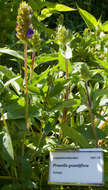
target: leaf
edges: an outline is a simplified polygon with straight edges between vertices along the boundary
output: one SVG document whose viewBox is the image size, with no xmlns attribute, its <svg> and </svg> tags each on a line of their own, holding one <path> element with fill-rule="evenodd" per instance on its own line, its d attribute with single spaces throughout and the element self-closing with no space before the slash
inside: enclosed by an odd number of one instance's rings
<svg viewBox="0 0 108 190">
<path fill-rule="evenodd" d="M 2 53 L 6 54 L 11 55 L 19 59 L 24 60 L 24 57 L 21 55 L 16 51 L 10 49 L 4 48 L 0 48 L 0 53 Z"/>
<path fill-rule="evenodd" d="M 16 104 L 15 103 L 11 104 L 10 104 L 6 107 L 4 108 L 8 111 L 4 113 L 4 119 L 7 120 L 16 119 L 20 119 L 25 118 L 25 106 L 20 106 L 20 105 L 16 103 Z M 33 117 L 40 118 L 41 114 L 41 108 L 37 106 L 29 106 L 28 110 L 29 110 L 28 116 L 31 118 Z M 3 118 L 0 119 L 3 120 Z"/>
<path fill-rule="evenodd" d="M 101 26 L 104 32 L 108 32 L 108 21 L 106 21 L 101 25 L 103 26 Z"/>
<path fill-rule="evenodd" d="M 34 78 L 32 80 L 32 85 L 35 85 L 40 82 L 47 77 L 50 70 L 48 69 L 50 68 L 47 69 L 39 75 L 38 76 L 35 72 Z M 35 69 L 36 69 L 36 68 L 35 67 Z"/>
<path fill-rule="evenodd" d="M 15 183 L 15 185 L 13 182 L 12 184 L 4 185 L 3 186 L 1 189 L 2 190 L 18 190 L 22 188 L 22 184 Z M 15 180 L 11 177 L 12 179 L 10 180 Z M 8 180 L 8 179 L 7 178 L 7 180 Z"/>
<path fill-rule="evenodd" d="M 99 105 L 100 106 L 108 106 L 108 98 L 103 97 L 100 102 Z"/>
<path fill-rule="evenodd" d="M 94 16 L 86 11 L 80 8 L 78 8 L 80 14 L 88 27 L 89 28 L 92 30 L 92 29 L 96 29 L 96 27 L 98 24 L 98 22 Z"/>
<path fill-rule="evenodd" d="M 29 3 L 34 11 L 36 12 L 36 11 L 41 9 L 45 4 L 42 0 L 29 0 Z"/>
<path fill-rule="evenodd" d="M 76 11 L 76 9 L 72 8 L 62 4 L 54 3 L 47 2 L 46 5 L 47 6 L 50 8 L 52 8 L 57 11 L 61 11 L 65 12 L 70 11 Z"/>
<path fill-rule="evenodd" d="M 41 95 L 41 93 L 40 88 L 37 87 L 33 85 L 28 85 L 27 88 L 28 86 L 28 90 L 35 94 L 40 95 Z"/>
<path fill-rule="evenodd" d="M 47 62 L 51 61 L 58 60 L 58 54 L 54 53 L 55 54 L 43 54 L 39 56 L 38 57 L 36 60 L 36 64 L 44 63 Z"/>
<path fill-rule="evenodd" d="M 82 126 L 78 127 L 78 132 L 79 132 L 86 138 L 90 141 L 90 140 L 94 140 L 94 136 L 93 132 L 92 127 L 91 125 L 86 125 L 88 126 Z M 107 136 L 105 132 L 104 132 L 100 129 L 96 128 L 96 132 L 98 139 L 105 139 L 106 135 Z"/>
<path fill-rule="evenodd" d="M 19 162 L 20 162 L 22 169 L 22 173 L 21 171 L 20 176 L 23 180 L 25 178 L 27 180 L 31 178 L 32 174 L 32 168 L 30 164 L 27 160 L 27 159 L 22 158 L 24 159 L 20 158 Z"/>
<path fill-rule="evenodd" d="M 63 125 L 62 130 L 63 128 L 63 132 L 65 136 L 69 136 L 73 141 L 74 142 L 79 145 L 79 146 L 83 148 L 87 148 L 90 147 L 90 146 L 87 139 L 79 132 L 75 129 L 73 127 L 69 127 L 65 125 Z"/>
<path fill-rule="evenodd" d="M 106 62 L 96 58 L 96 63 L 100 64 L 102 66 L 106 69 L 108 70 L 108 62 Z"/>
<path fill-rule="evenodd" d="M 92 96 L 93 96 L 93 99 L 95 103 L 97 97 L 102 96 L 106 95 L 104 94 L 108 95 L 108 89 L 107 88 L 105 89 L 100 89 L 95 91 Z"/>
<path fill-rule="evenodd" d="M 71 11 L 75 11 L 76 9 L 71 8 L 65 5 L 56 3 L 47 3 L 48 8 L 44 8 L 41 12 L 41 15 L 37 18 L 41 21 L 42 21 L 48 17 L 49 17 L 54 13 L 58 11 L 62 12 Z"/>
<path fill-rule="evenodd" d="M 54 86 L 52 86 L 50 87 L 48 96 L 51 97 L 59 95 L 61 91 L 65 88 L 65 84 L 68 83 L 68 80 L 61 79 L 63 80 L 59 81 L 56 81 Z"/>
<path fill-rule="evenodd" d="M 87 110 L 88 109 L 87 106 L 83 105 L 80 105 L 77 110 L 77 113 L 80 113 Z"/>
<path fill-rule="evenodd" d="M 4 73 L 7 78 L 10 79 L 16 76 L 14 73 L 15 72 L 13 72 L 8 68 L 5 66 L 0 65 L 0 71 Z"/>
<path fill-rule="evenodd" d="M 60 102 L 55 106 L 51 109 L 54 110 L 63 110 L 64 108 L 68 108 L 69 110 L 69 108 L 73 109 L 75 107 L 79 106 L 80 102 L 81 101 L 78 101 L 75 99 L 76 100 L 70 99 L 69 100 L 65 100 L 61 102 Z"/>
<path fill-rule="evenodd" d="M 4 74 L 7 79 L 11 79 L 5 83 L 5 87 L 6 86 L 11 83 L 11 84 L 17 93 L 20 94 L 20 88 L 23 89 L 23 78 L 22 80 L 21 76 L 17 76 L 13 71 L 5 66 L 0 65 L 0 71 Z"/>
<path fill-rule="evenodd" d="M 5 132 L 4 136 L 3 137 L 3 145 L 6 152 L 8 153 L 9 157 L 11 157 L 12 160 L 14 160 L 14 156 L 12 143 L 11 138 L 9 133 Z"/>
<path fill-rule="evenodd" d="M 107 125 L 108 122 L 105 117 L 106 116 L 103 116 L 97 113 L 95 113 L 96 117 L 102 121 L 105 121 Z"/>
<path fill-rule="evenodd" d="M 15 77 L 6 82 L 4 86 L 5 87 L 9 86 L 11 84 L 15 87 L 18 92 L 20 89 L 19 85 L 17 84 L 19 83 L 15 83 L 15 80 L 19 79 L 21 76 L 16 76 L 18 77 Z"/>
<path fill-rule="evenodd" d="M 20 90 L 20 85 L 15 81 L 14 80 L 11 84 L 14 89 L 18 95 L 21 95 L 21 90 L 20 92 L 21 88 Z"/>
</svg>

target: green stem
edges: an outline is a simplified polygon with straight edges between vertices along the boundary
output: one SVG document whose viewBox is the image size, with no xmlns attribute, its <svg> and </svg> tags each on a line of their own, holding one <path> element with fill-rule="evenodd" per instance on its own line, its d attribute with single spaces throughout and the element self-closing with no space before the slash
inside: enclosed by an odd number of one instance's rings
<svg viewBox="0 0 108 190">
<path fill-rule="evenodd" d="M 94 119 L 94 115 L 92 111 L 92 104 L 91 99 L 89 94 L 87 82 L 85 82 L 86 93 L 88 100 L 88 105 L 90 117 L 91 118 L 92 128 L 94 136 L 96 143 L 96 147 L 98 147 L 98 140 L 95 126 Z"/>
</svg>

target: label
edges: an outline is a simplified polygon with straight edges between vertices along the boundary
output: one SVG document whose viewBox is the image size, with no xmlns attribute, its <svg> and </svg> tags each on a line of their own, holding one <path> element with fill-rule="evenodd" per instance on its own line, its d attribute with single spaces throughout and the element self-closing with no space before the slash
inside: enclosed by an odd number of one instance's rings
<svg viewBox="0 0 108 190">
<path fill-rule="evenodd" d="M 103 159 L 103 152 L 101 148 L 94 148 L 90 149 L 80 149 L 76 151 L 51 151 L 50 154 L 50 158 L 49 175 L 49 179 L 48 183 L 51 184 L 71 185 L 104 185 L 104 178 Z"/>
</svg>

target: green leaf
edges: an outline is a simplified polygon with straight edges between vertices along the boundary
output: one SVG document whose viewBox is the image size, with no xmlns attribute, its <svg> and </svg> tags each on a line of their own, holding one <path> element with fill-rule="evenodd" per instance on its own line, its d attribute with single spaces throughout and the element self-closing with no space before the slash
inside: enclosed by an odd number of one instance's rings
<svg viewBox="0 0 108 190">
<path fill-rule="evenodd" d="M 25 106 L 20 106 L 20 105 L 16 103 L 17 104 L 14 103 L 10 104 L 6 107 L 4 108 L 8 111 L 4 113 L 4 119 L 7 120 L 16 119 L 20 119 L 25 118 Z M 30 118 L 35 117 L 36 117 L 36 118 L 41 116 L 41 113 L 40 112 L 41 108 L 36 106 L 29 106 L 29 111 L 28 115 Z M 3 120 L 3 118 L 0 119 Z"/>
<path fill-rule="evenodd" d="M 75 11 L 76 9 L 71 8 L 65 5 L 56 3 L 47 3 L 48 8 L 44 8 L 41 12 L 41 15 L 37 18 L 41 21 L 42 21 L 48 17 L 49 17 L 54 13 L 60 11 L 60 12 Z"/>
<path fill-rule="evenodd" d="M 2 53 L 6 54 L 11 55 L 19 59 L 24 60 L 24 57 L 21 55 L 16 51 L 5 48 L 0 48 L 0 53 Z"/>
<path fill-rule="evenodd" d="M 108 62 L 106 62 L 96 58 L 96 63 L 97 63 L 103 67 L 108 70 Z"/>
<path fill-rule="evenodd" d="M 54 85 L 50 87 L 48 96 L 51 97 L 59 95 L 61 91 L 65 88 L 65 84 L 68 83 L 68 80 L 65 80 L 61 78 L 61 80 L 59 81 L 55 81 L 55 85 Z"/>
<path fill-rule="evenodd" d="M 14 156 L 12 143 L 11 138 L 9 133 L 5 132 L 4 136 L 3 137 L 3 142 L 4 150 L 8 153 L 9 157 L 11 157 L 12 160 L 14 160 Z"/>
<path fill-rule="evenodd" d="M 18 190 L 22 188 L 22 184 L 18 184 L 18 183 L 15 184 L 11 183 L 13 184 L 3 185 L 4 186 L 0 189 L 3 190 Z M 12 179 L 10 180 L 15 180 L 11 177 Z M 7 180 L 8 180 L 8 179 L 7 178 Z"/>
<path fill-rule="evenodd" d="M 108 21 L 106 21 L 101 25 L 103 26 L 101 26 L 104 32 L 108 32 Z"/>
<path fill-rule="evenodd" d="M 13 74 L 15 73 L 13 72 L 8 68 L 5 66 L 0 65 L 0 71 L 5 74 L 5 76 L 9 79 L 13 78 L 17 75 Z"/>
<path fill-rule="evenodd" d="M 23 180 L 25 178 L 27 180 L 31 178 L 32 174 L 32 168 L 29 162 L 25 159 L 20 158 L 19 162 L 20 162 L 22 169 L 22 173 L 21 171 L 20 176 Z"/>
<path fill-rule="evenodd" d="M 14 82 L 14 81 L 21 77 L 22 76 L 18 76 L 14 78 L 13 78 L 6 82 L 4 86 L 7 87 L 5 86 L 10 86 L 8 85 Z"/>
<path fill-rule="evenodd" d="M 69 100 L 65 100 L 61 102 L 60 102 L 55 106 L 51 109 L 54 110 L 64 110 L 62 109 L 67 108 L 70 109 L 68 108 L 72 109 L 78 106 L 79 106 L 80 102 L 81 101 L 79 101 L 75 99 L 76 100 L 70 99 Z"/>
<path fill-rule="evenodd" d="M 27 88 L 28 86 L 28 90 L 35 94 L 40 95 L 41 95 L 41 93 L 40 88 L 37 87 L 33 85 L 28 85 Z"/>
<path fill-rule="evenodd" d="M 21 85 L 23 89 L 23 86 L 20 84 L 22 83 L 21 80 L 19 82 L 18 79 L 22 77 L 20 76 L 16 76 L 18 77 L 15 77 L 7 81 L 4 86 L 5 87 L 9 86 L 11 84 L 14 89 L 19 96 L 21 94 L 21 90 L 20 92 L 21 89 L 20 87 Z M 18 82 L 15 81 L 17 80 Z"/>
<path fill-rule="evenodd" d="M 90 146 L 87 139 L 79 132 L 74 128 L 73 127 L 69 127 L 65 125 L 63 125 L 62 130 L 63 128 L 63 132 L 65 136 L 69 136 L 73 141 L 74 142 L 80 146 L 80 147 L 85 148 L 90 147 Z"/>
<path fill-rule="evenodd" d="M 6 82 L 4 86 L 5 87 L 9 86 L 11 84 L 14 89 L 19 96 L 21 94 L 20 90 L 20 86 L 15 80 L 19 79 L 21 76 L 16 76 L 18 77 L 15 77 Z"/>
<path fill-rule="evenodd" d="M 86 125 L 88 126 L 82 126 L 78 127 L 78 132 L 80 132 L 84 137 L 90 141 L 90 140 L 94 140 L 94 136 L 93 132 L 92 127 L 91 125 Z M 106 135 L 107 136 L 105 132 L 104 132 L 100 129 L 96 128 L 96 132 L 98 139 L 105 139 Z"/>
<path fill-rule="evenodd" d="M 94 16 L 86 11 L 80 8 L 78 8 L 80 14 L 88 27 L 89 28 L 92 30 L 92 29 L 96 29 L 96 27 L 98 24 L 98 22 Z"/>
<path fill-rule="evenodd" d="M 23 89 L 23 78 L 22 80 L 21 76 L 17 76 L 11 69 L 10 67 L 10 69 L 5 66 L 0 65 L 0 72 L 2 72 L 5 76 L 7 79 L 11 79 L 5 83 L 5 86 L 8 86 L 10 83 L 12 85 L 15 91 L 19 94 L 20 94 L 20 88 Z"/>
<path fill-rule="evenodd" d="M 95 103 L 97 97 L 102 96 L 106 95 L 104 94 L 108 95 L 108 89 L 107 88 L 105 89 L 100 89 L 95 91 L 92 96 L 93 96 L 93 99 Z"/>
<path fill-rule="evenodd" d="M 51 61 L 58 60 L 58 54 L 54 53 L 55 54 L 43 54 L 39 56 L 38 57 L 36 60 L 36 64 L 44 63 L 47 62 Z"/>
<path fill-rule="evenodd" d="M 47 2 L 46 5 L 48 8 L 52 8 L 57 11 L 67 12 L 68 11 L 76 11 L 76 9 L 69 7 L 63 4 L 53 3 Z"/>
<path fill-rule="evenodd" d="M 29 3 L 34 11 L 36 12 L 36 11 L 41 9 L 45 4 L 42 0 L 29 0 Z"/>
</svg>

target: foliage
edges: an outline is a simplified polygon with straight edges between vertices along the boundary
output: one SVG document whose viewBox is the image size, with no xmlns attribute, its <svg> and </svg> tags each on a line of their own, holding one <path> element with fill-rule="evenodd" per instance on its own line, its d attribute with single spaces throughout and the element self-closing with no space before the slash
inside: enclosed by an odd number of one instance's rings
<svg viewBox="0 0 108 190">
<path fill-rule="evenodd" d="M 8 65 L 0 64 L 0 168 L 1 166 L 0 177 L 1 182 L 0 186 L 1 190 L 7 190 L 5 189 L 15 190 L 20 189 L 24 190 L 45 189 L 56 189 L 57 187 L 50 186 L 47 185 L 48 175 L 49 151 L 57 147 L 70 145 L 69 146 L 73 149 L 79 148 L 100 147 L 104 149 L 105 173 L 105 187 L 100 188 L 105 190 L 108 186 L 107 158 L 108 156 L 107 126 L 108 110 L 108 54 L 107 50 L 108 46 L 107 25 L 108 21 L 104 22 L 103 24 L 91 14 L 79 7 L 77 10 L 73 8 L 63 4 L 63 1 L 53 2 L 53 3 L 42 0 L 33 1 L 27 1 L 34 11 L 33 26 L 34 32 L 35 30 L 34 38 L 29 40 L 28 47 L 28 51 L 26 48 L 26 57 L 21 44 L 15 43 L 15 49 L 0 47 L 0 55 L 9 56 L 9 61 Z M 72 32 L 63 25 L 64 20 L 61 14 L 63 11 L 69 11 L 74 13 L 79 11 L 87 26 L 82 32 Z M 57 28 L 53 30 L 45 25 L 52 14 L 60 14 L 60 16 L 56 24 Z M 27 69 L 25 72 L 25 66 L 23 63 L 27 57 Z M 17 69 L 12 65 L 13 61 L 17 65 Z M 103 128 L 101 124 L 102 120 L 105 123 Z M 74 187 L 66 187 L 66 189 L 74 189 Z M 17 46 L 20 47 L 20 51 L 16 49 Z M 59 190 L 64 188 L 62 187 L 58 187 Z M 27 74 L 27 78 L 25 80 L 25 74 Z M 94 188 L 90 187 L 90 189 L 98 189 Z"/>
</svg>

